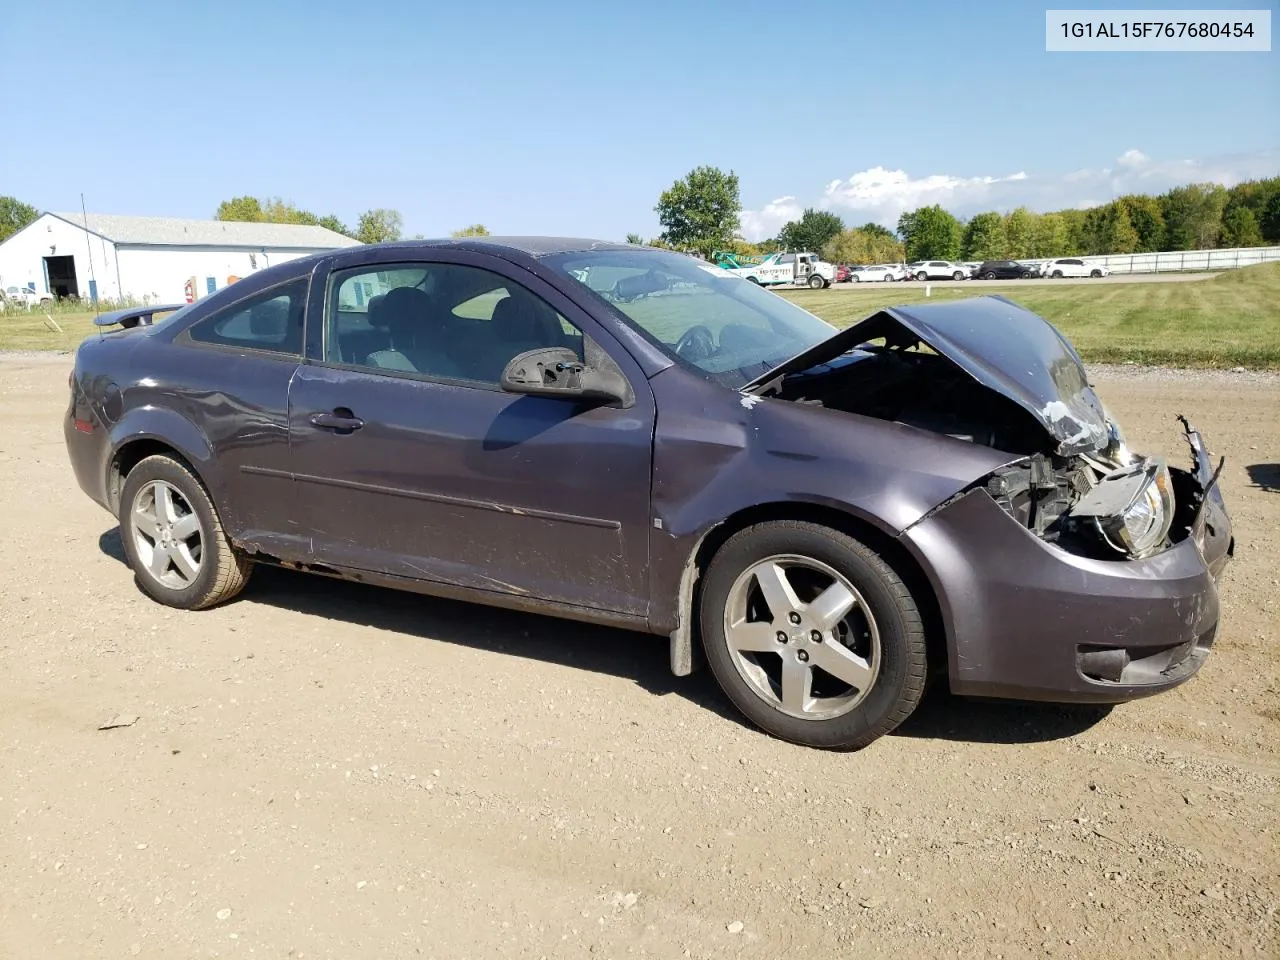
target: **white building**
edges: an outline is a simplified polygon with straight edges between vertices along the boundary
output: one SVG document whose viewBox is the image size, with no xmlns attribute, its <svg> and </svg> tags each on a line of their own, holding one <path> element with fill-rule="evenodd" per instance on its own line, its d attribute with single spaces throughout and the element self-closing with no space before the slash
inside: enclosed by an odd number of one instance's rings
<svg viewBox="0 0 1280 960">
<path fill-rule="evenodd" d="M 59 297 L 76 296 L 85 299 L 132 300 L 144 303 L 177 303 L 200 298 L 259 269 L 321 251 L 355 245 L 359 242 L 321 226 L 87 214 L 46 213 L 0 244 L 0 290 L 16 286 Z"/>
</svg>

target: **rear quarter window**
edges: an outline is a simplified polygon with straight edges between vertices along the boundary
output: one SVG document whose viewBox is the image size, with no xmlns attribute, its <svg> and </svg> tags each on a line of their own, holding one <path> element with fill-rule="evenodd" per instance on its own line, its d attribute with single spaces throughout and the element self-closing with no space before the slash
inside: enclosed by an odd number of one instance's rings
<svg viewBox="0 0 1280 960">
<path fill-rule="evenodd" d="M 186 332 L 186 337 L 193 343 L 301 356 L 303 343 L 303 318 L 308 285 L 307 278 L 300 278 L 268 289 L 230 305 L 193 324 Z"/>
</svg>

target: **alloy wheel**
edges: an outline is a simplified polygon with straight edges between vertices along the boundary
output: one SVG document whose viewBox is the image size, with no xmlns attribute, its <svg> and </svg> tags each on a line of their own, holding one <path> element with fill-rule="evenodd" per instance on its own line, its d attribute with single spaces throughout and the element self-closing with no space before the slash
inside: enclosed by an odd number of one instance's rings
<svg viewBox="0 0 1280 960">
<path fill-rule="evenodd" d="M 735 669 L 756 695 L 786 715 L 809 720 L 827 720 L 849 713 L 865 698 L 874 685 L 880 669 L 881 645 L 876 621 L 860 593 L 845 576 L 816 559 L 796 555 L 778 555 L 754 564 L 737 577 L 730 590 L 724 612 L 724 633 Z"/>
<path fill-rule="evenodd" d="M 153 480 L 141 487 L 134 499 L 128 520 L 129 532 L 142 567 L 151 578 L 168 589 L 181 590 L 190 586 L 199 574 L 203 557 L 204 533 L 198 515 L 177 487 L 163 480 Z"/>
</svg>

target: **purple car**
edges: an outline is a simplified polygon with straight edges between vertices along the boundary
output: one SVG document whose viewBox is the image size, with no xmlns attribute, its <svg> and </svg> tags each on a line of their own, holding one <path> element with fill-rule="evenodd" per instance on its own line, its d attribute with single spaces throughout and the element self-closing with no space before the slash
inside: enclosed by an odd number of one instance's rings
<svg viewBox="0 0 1280 960">
<path fill-rule="evenodd" d="M 684 676 L 704 661 L 741 712 L 772 735 L 820 748 L 861 748 L 911 715 L 932 677 L 962 695 L 1109 704 L 1157 693 L 1190 678 L 1205 661 L 1219 623 L 1217 581 L 1235 545 L 1208 446 L 1185 420 L 1189 459 L 1177 466 L 1132 451 L 1088 381 L 1077 353 L 1048 322 L 1000 296 L 891 308 L 843 331 L 722 268 L 671 252 L 584 240 L 489 237 L 357 247 L 274 265 L 189 306 L 118 311 L 100 318 L 104 332 L 78 348 L 65 427 L 67 449 L 81 488 L 119 519 L 124 549 L 142 591 L 173 608 L 200 609 L 231 599 L 260 563 L 667 636 L 673 672 Z"/>
</svg>

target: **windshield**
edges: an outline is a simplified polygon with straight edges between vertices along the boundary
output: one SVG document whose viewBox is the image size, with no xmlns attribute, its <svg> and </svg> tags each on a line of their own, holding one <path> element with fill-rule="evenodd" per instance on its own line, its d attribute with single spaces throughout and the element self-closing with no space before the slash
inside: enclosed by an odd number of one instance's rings
<svg viewBox="0 0 1280 960">
<path fill-rule="evenodd" d="M 688 364 L 710 379 L 736 389 L 775 366 L 837 333 L 836 329 L 806 311 L 723 268 L 678 254 L 659 251 L 579 251 L 547 257 L 544 262 L 575 280 L 623 314 L 630 323 L 673 358 Z"/>
</svg>

